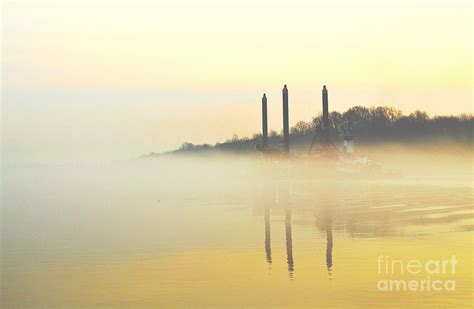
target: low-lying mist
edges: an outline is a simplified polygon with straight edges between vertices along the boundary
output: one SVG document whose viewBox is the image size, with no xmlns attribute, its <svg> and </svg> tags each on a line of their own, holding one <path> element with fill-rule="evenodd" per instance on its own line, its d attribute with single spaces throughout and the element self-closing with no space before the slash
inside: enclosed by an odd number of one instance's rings
<svg viewBox="0 0 474 309">
<path fill-rule="evenodd" d="M 407 143 L 384 143 L 355 145 L 355 150 L 352 155 L 353 161 L 362 158 L 380 166 L 385 171 L 396 172 L 398 176 L 406 175 L 471 175 L 474 157 L 473 145 L 457 143 L 447 140 L 432 141 Z M 255 150 L 244 152 L 222 151 L 177 153 L 143 157 L 139 160 L 144 162 L 139 164 L 150 164 L 154 161 L 171 166 L 175 164 L 189 166 L 188 172 L 193 175 L 198 167 L 213 167 L 230 171 L 235 169 L 240 170 L 245 168 L 252 170 L 263 165 L 272 165 L 282 167 L 292 167 L 296 170 L 300 167 L 304 167 L 295 176 L 308 170 L 315 170 L 314 178 L 327 174 L 330 176 L 338 162 L 339 158 L 322 158 L 308 154 L 308 150 L 302 147 L 290 149 L 294 156 L 287 158 L 280 156 L 263 155 Z"/>
</svg>

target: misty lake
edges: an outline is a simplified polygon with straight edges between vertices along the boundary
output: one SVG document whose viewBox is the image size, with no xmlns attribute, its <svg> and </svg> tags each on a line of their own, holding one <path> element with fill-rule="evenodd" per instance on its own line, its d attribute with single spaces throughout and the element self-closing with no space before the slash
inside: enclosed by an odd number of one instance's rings
<svg viewBox="0 0 474 309">
<path fill-rule="evenodd" d="M 203 306 L 226 307 L 273 306 L 366 307 L 403 306 L 416 307 L 437 305 L 469 308 L 472 304 L 473 283 L 472 279 L 473 193 L 471 157 L 454 156 L 409 162 L 399 159 L 390 163 L 398 173 L 365 177 L 331 172 L 331 166 L 324 169 L 303 163 L 266 161 L 242 157 L 162 158 L 109 164 L 59 165 L 7 165 L 3 166 L 2 219 L 2 307 L 101 306 L 167 306 L 176 307 Z"/>
</svg>

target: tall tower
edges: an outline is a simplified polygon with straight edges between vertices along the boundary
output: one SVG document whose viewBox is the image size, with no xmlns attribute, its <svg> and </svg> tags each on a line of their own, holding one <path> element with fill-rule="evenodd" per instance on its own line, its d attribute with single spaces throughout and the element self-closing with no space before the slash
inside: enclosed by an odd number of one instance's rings
<svg viewBox="0 0 474 309">
<path fill-rule="evenodd" d="M 325 84 L 323 87 L 322 94 L 323 114 L 323 126 L 322 143 L 326 146 L 329 142 L 329 122 L 328 101 L 328 92 Z"/>
<path fill-rule="evenodd" d="M 267 98 L 265 93 L 264 92 L 262 99 L 262 132 L 263 146 L 268 146 L 268 132 L 267 113 Z"/>
<path fill-rule="evenodd" d="M 288 153 L 289 153 L 289 117 L 288 96 L 288 91 L 286 83 L 282 91 L 283 101 L 283 123 L 284 151 Z"/>
</svg>

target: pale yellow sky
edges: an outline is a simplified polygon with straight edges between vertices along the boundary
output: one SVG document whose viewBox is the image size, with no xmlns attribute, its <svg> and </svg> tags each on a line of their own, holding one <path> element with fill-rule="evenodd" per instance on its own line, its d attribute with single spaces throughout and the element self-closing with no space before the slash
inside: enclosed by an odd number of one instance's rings
<svg viewBox="0 0 474 309">
<path fill-rule="evenodd" d="M 326 83 L 330 92 L 330 110 L 343 111 L 354 105 L 389 105 L 407 112 L 422 109 L 431 114 L 456 114 L 472 112 L 472 7 L 471 1 L 381 1 L 249 2 L 185 1 L 173 2 L 91 1 L 39 2 L 31 1 L 8 1 L 3 5 L 2 34 L 3 113 L 5 141 L 13 152 L 20 153 L 42 150 L 48 142 L 55 149 L 71 144 L 68 149 L 76 151 L 98 144 L 105 149 L 129 154 L 174 148 L 184 141 L 215 143 L 234 134 L 249 135 L 260 129 L 260 96 L 266 91 L 269 97 L 271 129 L 281 130 L 281 87 L 286 82 L 290 91 L 290 121 L 308 120 L 320 111 L 320 89 Z"/>
</svg>

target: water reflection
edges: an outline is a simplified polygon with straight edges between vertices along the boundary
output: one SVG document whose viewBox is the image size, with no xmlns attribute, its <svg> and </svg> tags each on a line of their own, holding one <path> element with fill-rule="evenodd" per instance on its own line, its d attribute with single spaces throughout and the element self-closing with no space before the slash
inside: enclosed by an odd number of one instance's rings
<svg viewBox="0 0 474 309">
<path fill-rule="evenodd" d="M 270 267 L 272 263 L 271 240 L 271 236 L 270 217 L 270 209 L 267 205 L 265 208 L 265 212 L 264 216 L 265 220 L 265 248 L 266 260 Z"/>
<path fill-rule="evenodd" d="M 284 210 L 285 222 L 285 242 L 287 269 L 290 280 L 294 280 L 295 266 L 293 247 L 292 216 L 294 211 L 300 212 L 304 211 L 306 207 L 311 207 L 315 213 L 316 219 L 316 224 L 319 228 L 326 236 L 325 259 L 326 268 L 328 272 L 329 280 L 331 280 L 333 265 L 333 209 L 336 203 L 334 195 L 335 191 L 331 184 L 324 183 L 308 188 L 303 188 L 306 193 L 303 200 L 295 188 L 299 188 L 301 184 L 297 182 L 294 184 L 291 178 L 287 175 L 278 174 L 273 178 L 261 178 L 258 204 L 263 205 L 264 227 L 264 244 L 266 263 L 271 267 L 273 262 L 271 244 L 271 213 L 273 208 L 277 217 Z M 309 199 L 306 192 L 313 192 Z"/>
<path fill-rule="evenodd" d="M 468 197 L 465 188 L 447 189 L 431 187 L 418 187 L 402 186 L 388 182 L 383 185 L 373 181 L 356 179 L 321 179 L 314 181 L 292 177 L 285 171 L 275 169 L 270 171 L 262 179 L 259 206 L 264 205 L 265 243 L 266 261 L 270 267 L 273 263 L 271 237 L 271 215 L 275 219 L 284 217 L 286 258 L 288 275 L 291 280 L 295 279 L 294 235 L 295 227 L 313 226 L 315 220 L 319 233 L 317 238 L 325 243 L 325 248 L 319 248 L 325 257 L 325 268 L 331 281 L 334 269 L 333 251 L 335 234 L 341 237 L 362 238 L 410 237 L 416 237 L 431 232 L 424 228 L 418 230 L 417 226 L 457 222 L 471 219 L 473 215 L 468 210 L 472 204 L 472 198 Z M 453 192 L 457 193 L 456 200 L 453 200 Z M 449 192 L 451 199 L 446 198 Z M 308 216 L 312 212 L 314 217 Z"/>
<path fill-rule="evenodd" d="M 252 164 L 251 172 L 241 174 L 242 166 L 222 165 L 203 166 L 203 162 L 193 165 L 180 165 L 164 176 L 156 177 L 163 170 L 140 170 L 133 174 L 107 174 L 99 184 L 110 185 L 110 193 L 91 180 L 90 172 L 77 174 L 77 179 L 58 172 L 36 184 L 30 178 L 20 179 L 31 189 L 25 197 L 22 190 L 10 187 L 5 198 L 9 206 L 3 210 L 5 230 L 2 249 L 3 277 L 8 285 L 0 302 L 5 308 L 45 306 L 95 307 L 102 304 L 119 305 L 124 303 L 139 307 L 221 307 L 231 303 L 238 307 L 308 307 L 317 304 L 321 307 L 362 307 L 368 303 L 374 306 L 432 305 L 442 303 L 468 307 L 472 298 L 472 265 L 471 234 L 458 229 L 472 229 L 472 187 L 465 185 L 447 187 L 435 182 L 373 179 L 359 180 L 354 177 L 324 177 L 319 170 L 293 171 L 290 178 L 288 171 L 275 165 L 264 166 L 260 178 Z M 459 257 L 459 293 L 426 298 L 426 294 L 410 294 L 411 299 L 375 293 L 377 255 L 383 254 L 411 259 L 428 259 L 445 256 L 448 252 Z M 199 177 L 189 171 L 198 169 L 207 177 Z M 104 198 L 114 204 L 114 208 L 104 207 Z"/>
<path fill-rule="evenodd" d="M 291 218 L 291 209 L 287 209 L 286 211 L 285 224 L 286 246 L 288 270 L 290 278 L 293 279 L 294 267 L 293 250 L 292 239 Z"/>
<path fill-rule="evenodd" d="M 333 241 L 332 224 L 332 219 L 330 213 L 326 218 L 326 227 L 325 225 L 326 233 L 326 241 L 327 239 L 326 246 L 326 263 L 329 276 L 329 279 L 331 279 L 331 275 L 333 263 L 332 258 Z"/>
<path fill-rule="evenodd" d="M 285 195 L 281 191 L 291 193 L 291 190 L 278 190 L 282 186 L 277 186 L 277 190 L 275 191 L 275 202 L 278 204 L 284 201 L 286 206 L 285 207 L 285 244 L 286 250 L 287 266 L 289 277 L 292 281 L 294 279 L 295 265 L 293 251 L 292 219 L 292 209 L 290 200 L 285 200 Z M 320 226 L 322 231 L 324 231 L 326 236 L 326 249 L 325 247 L 326 265 L 330 281 L 333 267 L 333 258 L 332 254 L 333 248 L 333 241 L 332 216 L 333 208 L 332 210 L 333 203 L 328 203 L 323 208 L 323 212 L 320 218 L 322 218 L 321 225 L 318 224 L 318 216 L 316 216 L 316 220 L 317 226 Z M 268 201 L 263 201 L 264 207 L 264 222 L 265 228 L 264 243 L 266 261 L 270 267 L 272 263 L 271 236 L 271 208 Z M 291 194 L 286 197 L 290 198 Z M 319 207 L 316 204 L 316 209 Z"/>
</svg>

